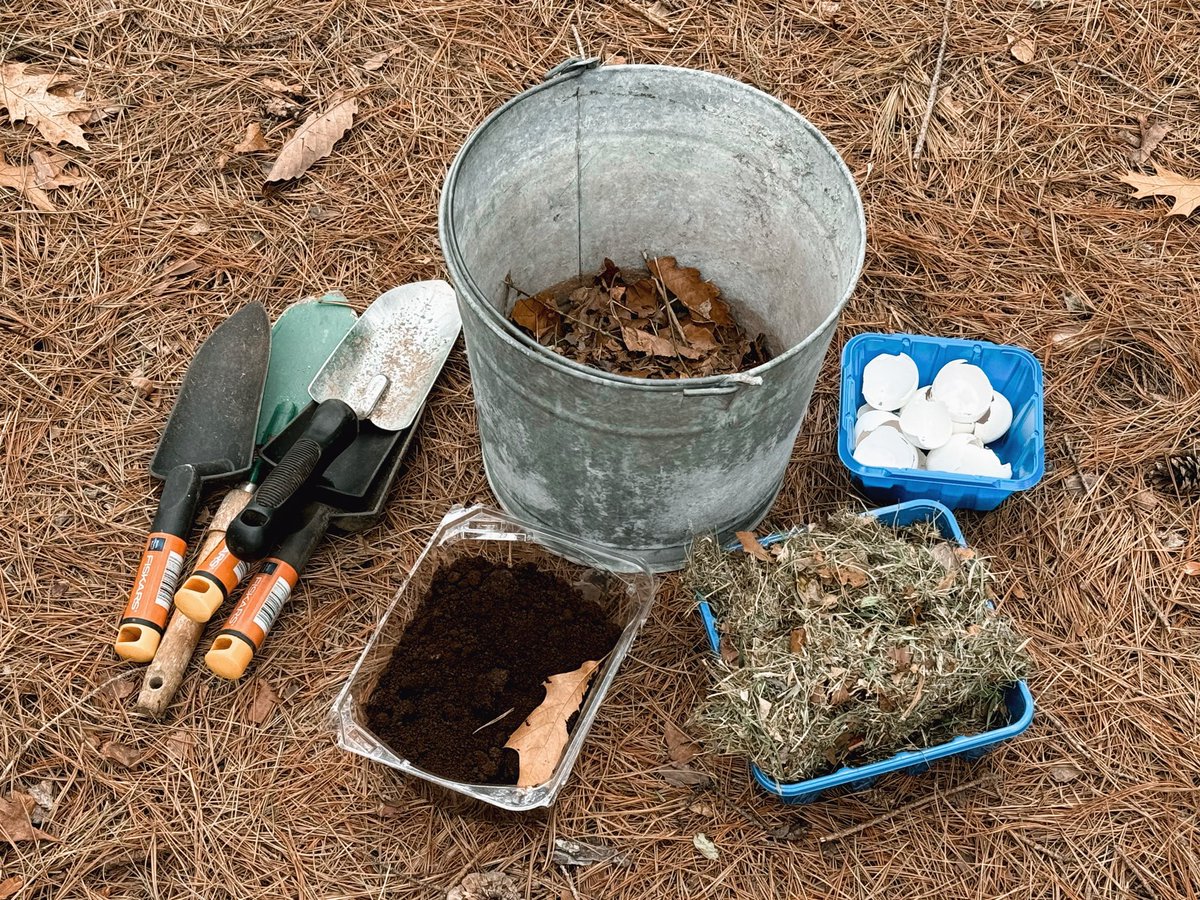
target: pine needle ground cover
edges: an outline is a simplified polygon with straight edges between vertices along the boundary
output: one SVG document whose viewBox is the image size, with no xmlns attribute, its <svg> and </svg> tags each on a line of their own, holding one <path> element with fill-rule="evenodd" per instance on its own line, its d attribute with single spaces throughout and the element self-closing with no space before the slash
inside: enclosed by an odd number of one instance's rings
<svg viewBox="0 0 1200 900">
<path fill-rule="evenodd" d="M 713 606 L 723 634 L 720 658 L 712 662 L 712 682 L 693 719 L 719 752 L 747 756 L 780 782 L 798 782 L 846 764 L 860 764 L 888 757 L 900 750 L 932 746 L 959 734 L 976 734 L 1005 721 L 1004 688 L 1025 675 L 1029 665 L 1023 641 L 1007 617 L 993 611 L 987 562 L 972 551 L 943 541 L 929 523 L 894 531 L 872 517 L 840 511 L 823 527 L 810 526 L 772 546 L 770 553 L 726 553 L 711 536 L 696 543 L 688 571 L 689 584 Z"/>
</svg>

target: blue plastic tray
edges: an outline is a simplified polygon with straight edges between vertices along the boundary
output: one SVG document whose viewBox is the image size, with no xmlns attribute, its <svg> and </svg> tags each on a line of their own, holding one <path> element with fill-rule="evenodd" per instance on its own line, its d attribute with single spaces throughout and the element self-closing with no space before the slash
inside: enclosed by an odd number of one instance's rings
<svg viewBox="0 0 1200 900">
<path fill-rule="evenodd" d="M 952 509 L 992 510 L 1014 493 L 1034 486 L 1044 475 L 1043 376 L 1039 361 L 1024 348 L 985 342 L 901 334 L 868 334 L 852 337 L 842 352 L 838 448 L 840 459 L 869 497 L 895 502 L 917 499 L 933 499 Z M 864 403 L 860 381 L 867 362 L 882 353 L 906 353 L 917 363 L 921 385 L 929 384 L 942 366 L 953 359 L 964 359 L 982 368 L 996 389 L 1010 401 L 1014 414 L 1012 427 L 1000 441 L 990 445 L 1003 462 L 1012 464 L 1012 477 L 1007 479 L 914 470 L 864 466 L 853 458 L 853 433 L 858 408 Z"/>
<path fill-rule="evenodd" d="M 1035 705 L 1025 680 L 1007 687 L 1005 698 L 1009 713 L 1010 724 L 975 735 L 957 737 L 943 744 L 921 750 L 903 751 L 888 759 L 857 767 L 846 766 L 828 775 L 793 783 L 778 782 L 751 763 L 752 776 L 761 788 L 788 803 L 801 804 L 812 802 L 829 789 L 846 786 L 853 791 L 866 789 L 884 774 L 901 771 L 917 772 L 925 770 L 935 760 L 955 756 L 975 758 L 983 755 L 994 746 L 1024 732 L 1032 722 Z M 951 511 L 935 501 L 916 500 L 867 512 L 898 529 L 922 520 L 935 522 L 944 537 L 966 547 L 966 541 Z M 716 619 L 709 603 L 701 598 L 698 602 L 699 611 L 711 648 L 719 654 L 720 639 Z M 762 545 L 768 546 L 786 538 L 784 533 L 761 538 Z"/>
</svg>

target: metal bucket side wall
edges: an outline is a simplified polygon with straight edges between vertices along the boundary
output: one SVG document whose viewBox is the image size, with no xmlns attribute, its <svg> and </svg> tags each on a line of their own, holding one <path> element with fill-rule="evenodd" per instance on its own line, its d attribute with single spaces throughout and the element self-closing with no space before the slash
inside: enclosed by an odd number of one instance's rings
<svg viewBox="0 0 1200 900">
<path fill-rule="evenodd" d="M 637 554 L 658 572 L 680 567 L 693 534 L 716 529 L 726 539 L 734 531 L 754 527 L 769 510 L 780 487 L 824 354 L 799 355 L 787 360 L 773 382 L 791 388 L 780 391 L 765 385 L 739 385 L 729 394 L 692 395 L 621 390 L 599 381 L 584 381 L 517 348 L 482 323 L 474 310 L 463 304 L 464 330 L 473 379 L 477 416 L 488 480 L 501 503 L 513 512 L 595 542 Z M 817 341 L 823 351 L 828 346 L 833 325 Z"/>
</svg>

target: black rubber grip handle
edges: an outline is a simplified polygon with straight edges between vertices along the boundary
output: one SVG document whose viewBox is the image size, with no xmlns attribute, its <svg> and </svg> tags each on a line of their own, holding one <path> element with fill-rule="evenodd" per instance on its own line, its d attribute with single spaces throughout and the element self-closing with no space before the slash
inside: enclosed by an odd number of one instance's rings
<svg viewBox="0 0 1200 900">
<path fill-rule="evenodd" d="M 307 485 L 321 474 L 336 457 L 350 445 L 356 435 L 358 418 L 350 406 L 339 400 L 325 400 L 317 407 L 302 434 L 255 492 L 251 500 L 226 531 L 226 544 L 235 556 L 246 561 L 255 561 L 264 557 L 287 527 L 280 514 L 296 498 L 303 498 Z"/>
</svg>

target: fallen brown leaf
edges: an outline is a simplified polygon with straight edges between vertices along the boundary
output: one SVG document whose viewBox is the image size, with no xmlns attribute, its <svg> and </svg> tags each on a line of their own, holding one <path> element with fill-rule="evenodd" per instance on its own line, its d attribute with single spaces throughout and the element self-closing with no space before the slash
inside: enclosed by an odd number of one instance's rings
<svg viewBox="0 0 1200 900">
<path fill-rule="evenodd" d="M 30 814 L 36 805 L 34 798 L 21 792 L 14 792 L 6 799 L 0 796 L 0 838 L 7 842 L 31 841 L 52 839 L 50 835 L 33 826 L 30 820 Z"/>
<path fill-rule="evenodd" d="M 0 881 L 0 900 L 4 900 L 15 895 L 23 888 L 25 883 L 22 877 L 15 875 Z"/>
<path fill-rule="evenodd" d="M 711 282 L 704 281 L 698 268 L 678 267 L 676 258 L 671 256 L 649 259 L 648 267 L 652 273 L 661 279 L 665 287 L 679 298 L 695 319 L 725 325 L 735 324 L 727 305 L 718 299 L 720 289 Z"/>
<path fill-rule="evenodd" d="M 1062 783 L 1066 783 L 1074 780 L 1084 774 L 1081 769 L 1071 764 L 1059 764 L 1051 767 L 1049 771 L 1052 778 L 1056 781 Z"/>
<path fill-rule="evenodd" d="M 135 674 L 129 674 L 106 684 L 103 688 L 98 691 L 98 696 L 117 703 L 127 698 L 136 690 L 139 679 Z M 139 377 L 144 377 L 144 372 L 139 368 L 131 377 L 131 385 L 138 388 L 133 380 Z M 148 384 L 149 380 L 145 379 Z"/>
<path fill-rule="evenodd" d="M 634 328 L 623 326 L 621 330 L 623 339 L 628 350 L 635 352 L 641 352 L 657 356 L 672 357 L 676 355 L 676 350 L 671 341 L 661 335 L 657 335 Z"/>
<path fill-rule="evenodd" d="M 540 340 L 544 336 L 554 331 L 562 319 L 556 310 L 539 296 L 523 297 L 517 300 L 510 314 L 512 321 L 530 331 L 536 340 Z"/>
<path fill-rule="evenodd" d="M 1035 58 L 1036 52 L 1036 42 L 1031 38 L 1018 38 L 1014 35 L 1009 34 L 1008 39 L 1010 52 L 1013 57 L 1023 64 L 1028 64 Z"/>
<path fill-rule="evenodd" d="M 702 745 L 690 737 L 672 722 L 668 720 L 665 726 L 665 740 L 670 760 L 678 766 L 684 766 L 699 754 L 702 749 Z"/>
<path fill-rule="evenodd" d="M 854 588 L 862 587 L 867 584 L 869 579 L 865 572 L 857 568 L 849 566 L 836 567 L 836 577 L 838 582 L 843 586 Z"/>
<path fill-rule="evenodd" d="M 626 286 L 626 291 L 623 298 L 623 303 L 636 317 L 651 317 L 658 311 L 660 304 L 660 299 L 657 287 L 652 279 L 645 278 Z"/>
<path fill-rule="evenodd" d="M 240 154 L 257 152 L 271 149 L 264 136 L 260 125 L 256 122 L 252 122 L 247 125 L 243 139 L 232 148 L 233 152 Z"/>
<path fill-rule="evenodd" d="M 259 677 L 257 681 L 254 695 L 247 716 L 252 723 L 261 725 L 266 721 L 279 702 L 278 695 L 270 683 L 264 678 Z"/>
<path fill-rule="evenodd" d="M 458 885 L 450 889 L 446 896 L 446 900 L 521 900 L 525 895 L 512 878 L 502 871 L 467 874 Z"/>
<path fill-rule="evenodd" d="M 86 183 L 88 179 L 84 176 L 67 174 L 64 169 L 71 161 L 64 155 L 53 151 L 33 150 L 31 154 L 31 159 L 36 177 L 37 186 L 44 189 L 51 189 L 76 186 Z"/>
<path fill-rule="evenodd" d="M 54 212 L 56 208 L 49 196 L 37 183 L 38 179 L 35 169 L 31 166 L 9 165 L 0 153 L 0 187 L 5 187 L 13 189 L 21 193 L 35 208 L 47 212 Z"/>
<path fill-rule="evenodd" d="M 273 77 L 263 77 L 260 82 L 267 89 L 280 94 L 288 94 L 298 96 L 303 96 L 303 88 L 301 84 L 297 83 L 285 83 L 278 79 Z"/>
<path fill-rule="evenodd" d="M 388 49 L 375 54 L 363 62 L 362 67 L 366 72 L 375 72 L 382 68 L 397 51 L 396 49 Z"/>
<path fill-rule="evenodd" d="M 166 742 L 166 752 L 172 757 L 183 762 L 191 762 L 196 744 L 196 737 L 192 731 L 178 727 L 172 731 Z"/>
<path fill-rule="evenodd" d="M 794 653 L 800 653 L 807 644 L 807 631 L 804 627 L 792 628 L 789 638 L 789 652 Z"/>
<path fill-rule="evenodd" d="M 148 397 L 154 392 L 154 382 L 146 376 L 143 369 L 139 368 L 130 376 L 129 382 L 131 386 L 139 394 L 144 397 Z M 114 694 L 115 699 L 120 700 L 132 693 L 132 686 L 129 691 L 119 698 Z M 124 682 L 118 681 L 114 685 L 121 685 L 124 690 Z"/>
<path fill-rule="evenodd" d="M 759 541 L 752 531 L 738 531 L 736 535 L 744 551 L 758 559 L 767 562 L 772 562 L 774 559 L 768 551 Z"/>
<path fill-rule="evenodd" d="M 36 74 L 29 72 L 26 63 L 0 63 L 0 108 L 6 109 L 11 122 L 29 121 L 51 145 L 66 142 L 85 150 L 91 148 L 79 125 L 69 117 L 72 113 L 91 112 L 90 107 L 74 97 L 65 97 L 51 92 L 51 89 L 72 79 L 60 74 Z"/>
<path fill-rule="evenodd" d="M 575 671 L 553 675 L 544 683 L 546 695 L 542 703 L 536 707 L 506 742 L 505 748 L 517 750 L 519 757 L 518 787 L 530 787 L 542 784 L 550 777 L 562 756 L 563 751 L 568 741 L 567 720 L 578 710 L 589 682 L 599 663 L 595 661 L 587 661 Z"/>
<path fill-rule="evenodd" d="M 1174 196 L 1175 202 L 1167 215 L 1189 216 L 1200 204 L 1200 178 L 1188 177 L 1163 168 L 1155 163 L 1156 175 L 1131 172 L 1119 177 L 1121 181 L 1137 189 L 1132 196 L 1137 199 L 1153 196 Z"/>
<path fill-rule="evenodd" d="M 737 667 L 740 663 L 740 655 L 729 635 L 721 635 L 719 643 L 719 655 L 726 664 Z"/>
<path fill-rule="evenodd" d="M 135 766 L 146 756 L 146 751 L 130 745 L 124 744 L 114 740 L 110 740 L 102 744 L 99 750 L 100 755 L 104 758 L 128 768 Z"/>
<path fill-rule="evenodd" d="M 1140 114 L 1137 116 L 1140 132 L 1140 140 L 1138 146 L 1129 150 L 1128 155 L 1132 165 L 1144 165 L 1149 161 L 1153 152 L 1170 131 L 1169 126 L 1163 123 L 1155 123 L 1147 114 Z"/>
<path fill-rule="evenodd" d="M 673 785 L 683 787 L 706 787 L 712 783 L 712 779 L 706 774 L 684 766 L 682 767 L 673 767 L 661 770 L 658 773 L 664 780 Z"/>
<path fill-rule="evenodd" d="M 338 102 L 322 114 L 309 116 L 282 148 L 266 179 L 267 183 L 292 180 L 304 174 L 313 163 L 329 154 L 335 144 L 351 126 L 358 107 L 354 97 Z"/>
<path fill-rule="evenodd" d="M 1200 561 L 1193 560 L 1185 563 L 1182 568 L 1183 574 L 1190 577 L 1200 576 Z"/>
</svg>

